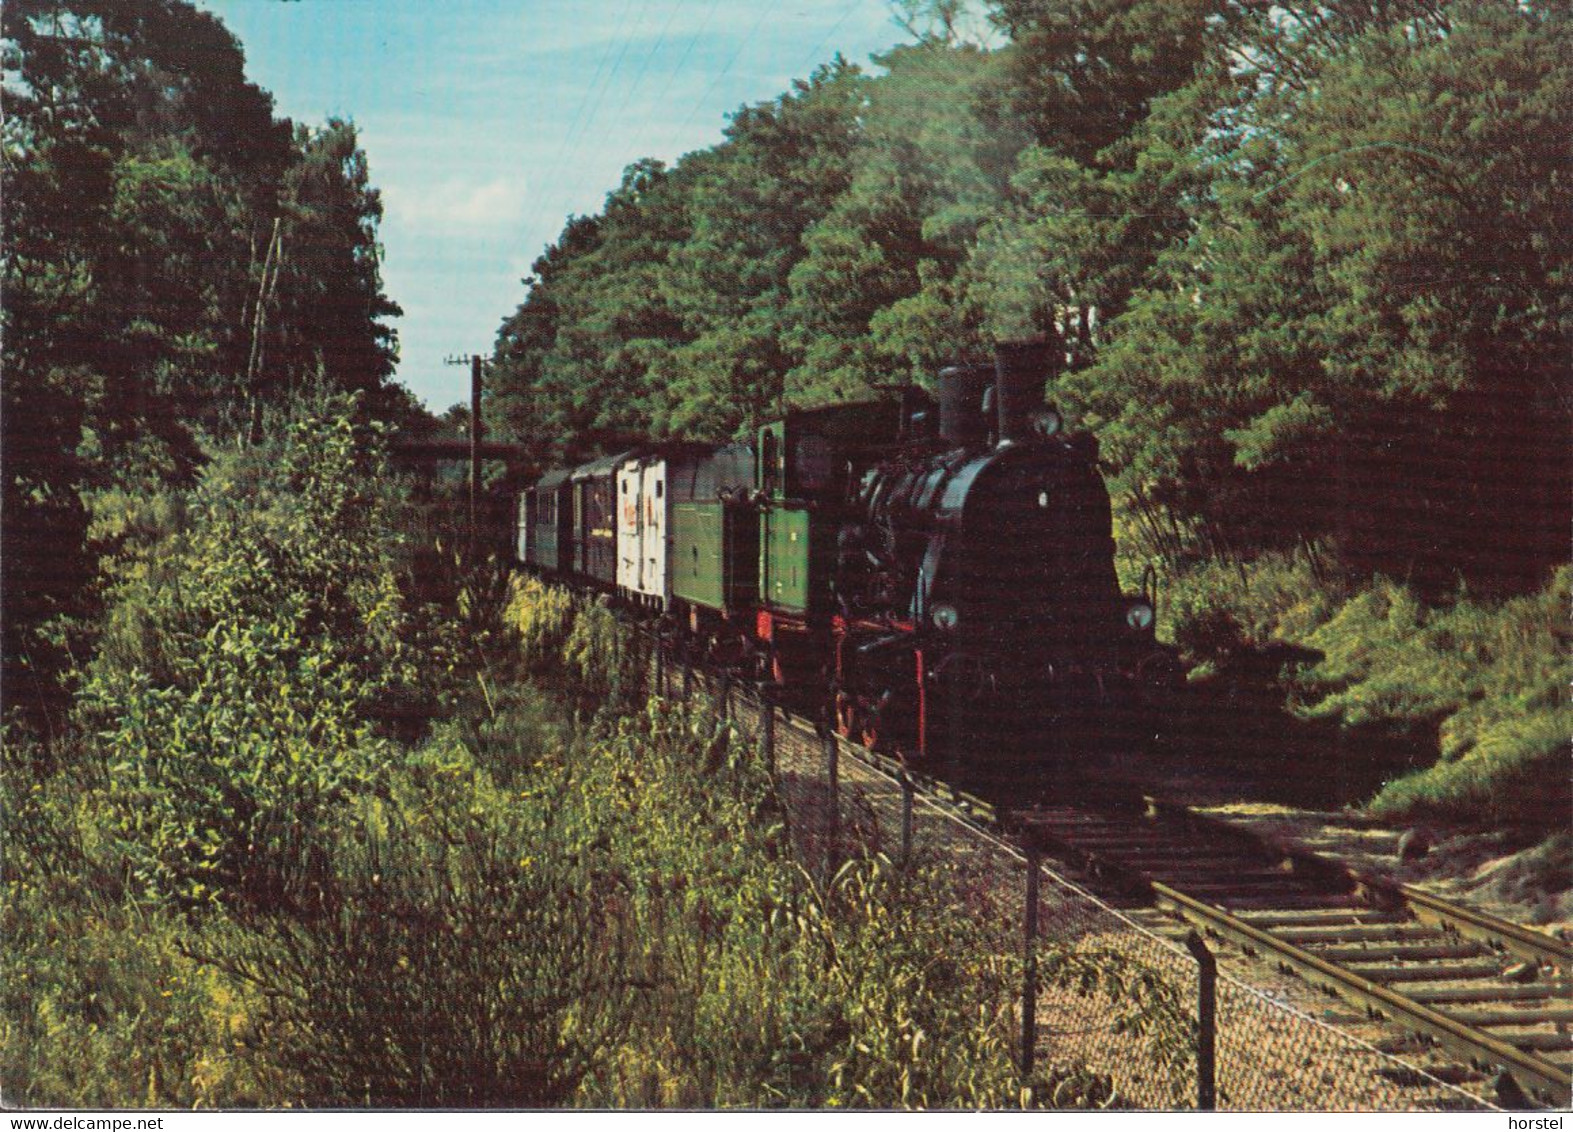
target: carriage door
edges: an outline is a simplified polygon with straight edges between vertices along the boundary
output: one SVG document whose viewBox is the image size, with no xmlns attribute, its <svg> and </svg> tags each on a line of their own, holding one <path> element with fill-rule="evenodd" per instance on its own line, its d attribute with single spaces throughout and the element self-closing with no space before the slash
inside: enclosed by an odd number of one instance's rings
<svg viewBox="0 0 1573 1132">
<path fill-rule="evenodd" d="M 627 595 L 638 594 L 641 589 L 639 576 L 640 570 L 643 519 L 640 496 L 641 484 L 641 461 L 636 458 L 624 462 L 616 471 L 616 586 Z"/>
<path fill-rule="evenodd" d="M 667 560 L 668 500 L 667 496 L 669 461 L 663 458 L 650 459 L 643 469 L 641 489 L 642 517 L 642 540 L 640 564 L 640 589 L 663 609 L 669 598 Z"/>
</svg>

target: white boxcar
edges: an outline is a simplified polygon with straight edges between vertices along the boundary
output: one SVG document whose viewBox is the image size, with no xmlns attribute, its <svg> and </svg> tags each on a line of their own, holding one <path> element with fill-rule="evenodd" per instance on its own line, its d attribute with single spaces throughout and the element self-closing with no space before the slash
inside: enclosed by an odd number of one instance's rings
<svg viewBox="0 0 1573 1132">
<path fill-rule="evenodd" d="M 672 442 L 622 462 L 617 471 L 618 511 L 617 536 L 618 562 L 616 583 L 620 592 L 629 599 L 658 610 L 666 610 L 672 598 L 672 578 L 669 563 L 673 511 L 671 493 L 672 477 L 710 454 L 715 446 L 688 442 Z"/>
<path fill-rule="evenodd" d="M 617 562 L 615 579 L 618 590 L 626 596 L 637 598 L 644 594 L 640 581 L 641 577 L 643 512 L 641 487 L 645 457 L 633 456 L 620 464 L 616 471 L 617 506 L 616 543 Z"/>
<path fill-rule="evenodd" d="M 668 551 L 669 509 L 667 486 L 669 463 L 667 455 L 659 454 L 646 459 L 641 470 L 640 496 L 641 500 L 639 569 L 637 593 L 659 608 L 665 609 L 670 597 L 667 563 Z"/>
</svg>

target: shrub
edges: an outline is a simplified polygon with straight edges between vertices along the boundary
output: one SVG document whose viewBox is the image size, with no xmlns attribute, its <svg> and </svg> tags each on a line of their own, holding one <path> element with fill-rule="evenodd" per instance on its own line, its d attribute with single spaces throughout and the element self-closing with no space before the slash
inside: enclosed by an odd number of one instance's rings
<svg viewBox="0 0 1573 1132">
<path fill-rule="evenodd" d="M 254 922 L 216 958 L 264 998 L 254 1037 L 299 1089 L 295 1101 L 314 1106 L 539 1107 L 563 1104 L 627 1014 L 626 957 L 633 946 L 617 886 L 608 883 L 610 848 L 563 838 L 558 831 L 559 799 L 504 793 L 461 750 L 436 742 L 392 775 L 383 796 L 362 796 L 326 840 L 330 862 L 315 908 L 301 916 L 274 915 Z"/>
<path fill-rule="evenodd" d="M 1565 696 L 1569 654 L 1563 626 L 1573 588 L 1573 568 L 1563 566 L 1542 593 L 1490 605 L 1460 598 L 1448 609 L 1425 609 L 1407 589 L 1388 583 L 1352 602 L 1310 640 L 1328 654 L 1325 662 L 1306 675 L 1307 715 L 1350 722 L 1431 720 L 1438 724 L 1439 762 L 1387 785 L 1371 803 L 1373 811 L 1386 817 L 1442 816 L 1499 822 L 1564 824 L 1573 799 L 1565 768 L 1568 738 L 1573 732 L 1573 710 Z"/>
<path fill-rule="evenodd" d="M 1341 583 L 1329 583 L 1311 552 L 1302 550 L 1291 554 L 1268 554 L 1245 566 L 1213 559 L 1197 564 L 1174 580 L 1160 610 L 1174 641 L 1183 647 L 1193 661 L 1212 661 L 1243 648 L 1257 648 L 1279 640 L 1298 641 L 1328 620 L 1345 591 Z"/>
<path fill-rule="evenodd" d="M 1446 605 L 1429 605 L 1408 585 L 1378 577 L 1362 587 L 1327 579 L 1309 553 L 1270 555 L 1241 568 L 1213 562 L 1192 569 L 1172 587 L 1169 617 L 1176 638 L 1205 675 L 1237 664 L 1241 656 L 1280 641 L 1304 647 L 1308 659 L 1289 668 L 1265 673 L 1264 689 L 1277 716 L 1356 728 L 1435 750 L 1436 764 L 1392 780 L 1368 803 L 1372 813 L 1395 820 L 1430 816 L 1495 823 L 1554 824 L 1565 821 L 1573 796 L 1564 768 L 1569 734 L 1573 734 L 1573 710 L 1565 696 L 1569 654 L 1565 620 L 1573 595 L 1573 567 L 1561 567 L 1541 593 L 1497 602 L 1479 602 L 1462 593 Z"/>
<path fill-rule="evenodd" d="M 574 610 L 571 596 L 564 587 L 549 585 L 532 576 L 517 574 L 510 579 L 504 621 L 518 633 L 520 652 L 529 671 L 539 676 L 561 665 L 563 650 L 573 623 Z"/>
<path fill-rule="evenodd" d="M 631 639 L 631 635 L 618 623 L 607 599 L 601 596 L 578 610 L 563 649 L 563 661 L 573 689 L 585 704 L 598 706 L 615 715 L 633 707 L 641 685 L 641 651 Z"/>
<path fill-rule="evenodd" d="M 145 565 L 122 572 L 103 646 L 82 687 L 78 718 L 101 742 L 101 759 L 117 810 L 117 826 L 137 880 L 148 894 L 200 905 L 227 895 L 278 901 L 316 867 L 310 853 L 313 827 L 329 809 L 370 782 L 387 755 L 363 720 L 373 704 L 417 679 L 401 640 L 405 623 L 378 508 L 375 439 L 355 424 L 353 403 L 341 400 L 293 425 L 275 461 L 260 463 L 250 451 L 212 463 L 184 509 L 184 529 L 166 532 L 155 547 L 139 549 Z"/>
<path fill-rule="evenodd" d="M 70 772 L 77 760 L 63 756 L 60 770 L 42 779 L 33 775 L 25 742 L 9 735 L 0 786 L 4 888 L 0 920 L 0 1076 L 12 1105 L 105 1108 L 148 1106 L 189 1108 L 263 1104 L 276 1093 L 275 1084 L 237 1043 L 252 1004 L 236 984 L 190 957 L 186 947 L 197 930 L 159 909 L 124 898 L 115 853 L 95 841 L 100 817 L 99 795 Z"/>
</svg>

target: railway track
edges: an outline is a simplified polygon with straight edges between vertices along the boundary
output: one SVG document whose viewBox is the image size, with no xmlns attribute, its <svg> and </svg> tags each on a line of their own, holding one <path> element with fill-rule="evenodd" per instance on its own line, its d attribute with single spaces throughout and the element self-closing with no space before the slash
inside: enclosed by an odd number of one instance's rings
<svg viewBox="0 0 1573 1132">
<path fill-rule="evenodd" d="M 1021 811 L 1011 821 L 1017 834 L 1129 893 L 1138 891 L 1167 912 L 1305 979 L 1310 983 L 1428 1040 L 1477 1071 L 1498 1073 L 1498 1095 L 1503 1103 L 1568 1107 L 1573 1076 L 1573 953 L 1564 942 L 1399 884 L 1356 872 L 1328 859 L 1271 843 L 1223 823 L 1148 797 L 1131 804 L 1101 808 L 1041 807 Z"/>
<path fill-rule="evenodd" d="M 1149 796 L 1129 796 L 1084 806 L 1029 806 L 1006 813 L 944 782 L 913 777 L 900 762 L 839 738 L 837 747 L 893 778 L 910 780 L 919 792 L 982 831 L 1062 859 L 1126 898 L 1135 897 L 1286 971 L 1435 1046 L 1456 1062 L 1442 1072 L 1456 1079 L 1493 1075 L 1497 1102 L 1509 1108 L 1569 1107 L 1573 1098 L 1573 950 L 1557 939 L 1394 882 L 1355 871 L 1325 856 L 1273 843 L 1257 834 Z M 788 724 L 804 738 L 827 739 L 806 721 L 789 718 Z M 750 711 L 763 707 L 749 694 Z"/>
</svg>

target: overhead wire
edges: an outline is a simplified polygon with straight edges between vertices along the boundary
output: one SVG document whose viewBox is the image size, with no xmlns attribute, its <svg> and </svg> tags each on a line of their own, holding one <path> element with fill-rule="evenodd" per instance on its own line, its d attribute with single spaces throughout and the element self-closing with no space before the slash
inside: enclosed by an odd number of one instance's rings
<svg viewBox="0 0 1573 1132">
<path fill-rule="evenodd" d="M 597 68 L 569 126 L 559 140 L 556 155 L 547 171 L 547 178 L 531 210 L 527 231 L 535 230 L 546 221 L 564 183 L 564 174 L 572 157 L 576 155 L 580 137 L 592 122 L 607 89 L 628 52 L 631 39 L 609 37 Z M 619 26 L 624 26 L 636 0 L 624 0 L 617 22 Z M 606 66 L 614 52 L 618 52 L 618 62 L 608 71 Z M 560 230 L 547 238 L 541 252 L 558 238 Z M 643 9 L 648 7 L 649 0 L 640 0 Z"/>
<path fill-rule="evenodd" d="M 646 55 L 634 80 L 628 87 L 616 115 L 617 120 L 626 120 L 627 113 L 643 83 L 651 64 L 664 48 L 667 36 L 682 5 L 678 3 L 673 3 L 654 45 Z M 635 149 L 634 154 L 635 158 L 645 156 Z"/>
<path fill-rule="evenodd" d="M 760 4 L 759 13 L 753 24 L 746 33 L 728 61 L 712 80 L 701 95 L 688 115 L 678 127 L 668 135 L 667 146 L 671 147 L 682 136 L 699 112 L 709 104 L 710 97 L 718 88 L 720 84 L 731 72 L 747 47 L 753 40 L 765 18 L 771 14 L 771 6 L 767 4 Z"/>
<path fill-rule="evenodd" d="M 650 105 L 658 106 L 663 105 L 678 77 L 684 73 L 695 48 L 703 34 L 710 28 L 716 12 L 721 0 L 710 0 L 708 7 L 685 46 L 681 55 L 674 67 L 668 69 L 665 82 L 656 97 L 647 104 L 646 114 L 641 115 L 640 136 L 648 136 L 645 128 L 650 116 L 648 110 Z M 644 156 L 659 156 L 658 151 L 650 151 Z M 676 164 L 677 157 L 675 155 L 669 164 Z"/>
<path fill-rule="evenodd" d="M 570 214 L 564 199 L 577 199 L 589 178 L 602 175 L 579 170 L 579 157 L 587 137 L 602 136 L 597 127 L 608 96 L 650 17 L 651 0 L 640 0 L 637 19 L 629 21 L 635 0 L 625 0 L 616 23 L 632 29 L 627 36 L 609 41 L 566 134 L 560 139 L 548 178 L 532 209 L 529 230 L 537 230 L 557 204 L 564 204 L 563 223 Z M 672 165 L 678 160 L 681 140 L 700 114 L 713 108 L 712 98 L 756 40 L 765 21 L 779 12 L 771 4 L 759 3 L 752 22 L 725 63 L 716 71 L 679 124 L 667 130 L 662 141 L 646 146 L 649 135 L 643 125 L 650 120 L 649 103 L 640 117 L 636 148 L 630 160 L 673 152 Z M 664 23 L 619 103 L 617 118 L 624 119 L 638 96 L 657 57 L 666 47 L 668 35 L 684 0 L 673 0 Z M 656 97 L 656 105 L 662 103 L 684 72 L 701 38 L 711 27 L 722 0 L 712 0 Z M 860 0 L 847 0 L 838 19 L 787 77 L 789 81 L 820 64 L 823 51 L 861 8 Z M 542 251 L 559 237 L 560 231 L 547 239 Z"/>
</svg>

